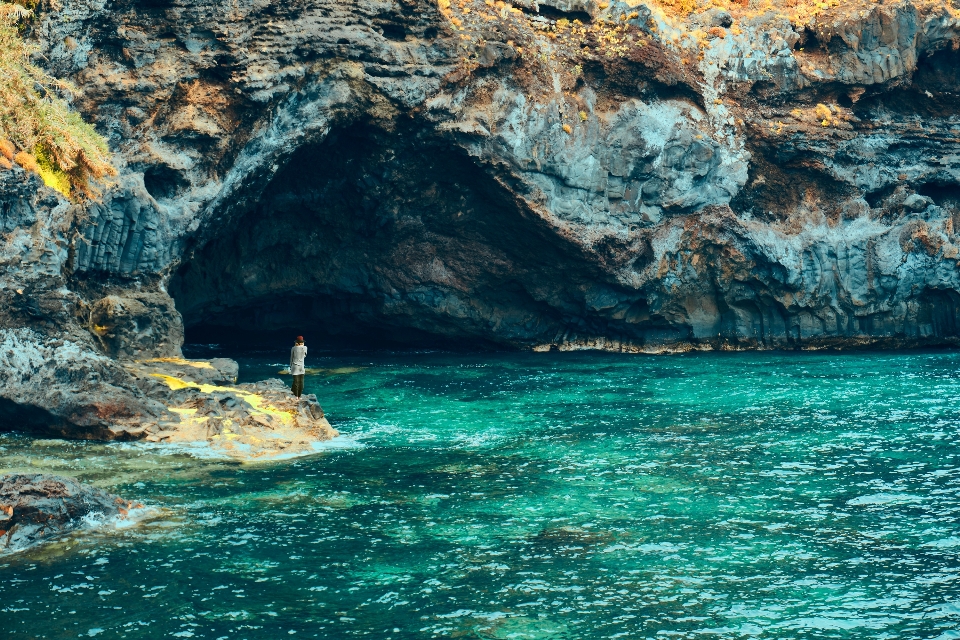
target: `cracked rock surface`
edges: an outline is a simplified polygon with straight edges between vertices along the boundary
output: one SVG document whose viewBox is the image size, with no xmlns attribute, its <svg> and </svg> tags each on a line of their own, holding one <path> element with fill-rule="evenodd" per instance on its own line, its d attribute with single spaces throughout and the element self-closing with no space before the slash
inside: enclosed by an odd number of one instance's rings
<svg viewBox="0 0 960 640">
<path fill-rule="evenodd" d="M 147 437 L 143 424 L 182 424 L 166 391 L 143 383 L 137 361 L 180 357 L 184 334 L 237 336 L 268 331 L 420 342 L 431 340 L 543 350 L 593 348 L 646 353 L 694 349 L 901 347 L 956 344 L 960 335 L 960 112 L 960 16 L 951 2 L 927 0 L 735 3 L 679 15 L 658 0 L 516 2 L 389 0 L 218 3 L 207 0 L 65 0 L 44 10 L 28 35 L 41 45 L 50 70 L 81 87 L 74 105 L 109 138 L 122 173 L 98 203 L 69 204 L 17 169 L 0 175 L 0 377 L 0 429 L 30 426 L 90 437 Z"/>
</svg>

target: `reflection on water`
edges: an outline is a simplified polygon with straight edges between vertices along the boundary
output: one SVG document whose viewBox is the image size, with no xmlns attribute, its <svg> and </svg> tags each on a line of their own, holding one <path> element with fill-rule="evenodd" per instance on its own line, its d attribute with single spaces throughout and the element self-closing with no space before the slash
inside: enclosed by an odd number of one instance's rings
<svg viewBox="0 0 960 640">
<path fill-rule="evenodd" d="M 307 637 L 612 638 L 960 638 L 960 530 L 958 522 L 960 356 L 952 353 L 860 354 L 720 354 L 656 357 L 591 354 L 419 354 L 310 358 L 320 371 L 306 380 L 344 437 L 320 455 L 284 462 L 244 465 L 153 445 L 83 443 L 0 436 L 0 471 L 43 471 L 73 475 L 165 511 L 137 527 L 77 535 L 23 555 L 0 557 L 0 621 L 10 637 L 250 638 Z M 244 380 L 273 376 L 284 365 L 281 356 L 241 358 Z"/>
</svg>

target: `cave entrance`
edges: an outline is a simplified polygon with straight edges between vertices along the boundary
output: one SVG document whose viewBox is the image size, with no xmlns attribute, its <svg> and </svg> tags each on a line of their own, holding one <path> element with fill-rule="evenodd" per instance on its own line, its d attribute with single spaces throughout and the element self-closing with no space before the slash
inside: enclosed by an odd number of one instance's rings
<svg viewBox="0 0 960 640">
<path fill-rule="evenodd" d="M 590 272 L 539 217 L 523 210 L 515 196 L 461 150 L 411 124 L 389 132 L 366 122 L 333 132 L 324 142 L 299 148 L 257 199 L 203 236 L 172 279 L 169 288 L 184 319 L 188 342 L 238 343 L 248 345 L 286 343 L 299 333 L 317 340 L 372 346 L 438 344 L 483 347 L 531 342 L 556 335 L 564 320 L 557 308 L 574 278 L 571 271 Z"/>
</svg>

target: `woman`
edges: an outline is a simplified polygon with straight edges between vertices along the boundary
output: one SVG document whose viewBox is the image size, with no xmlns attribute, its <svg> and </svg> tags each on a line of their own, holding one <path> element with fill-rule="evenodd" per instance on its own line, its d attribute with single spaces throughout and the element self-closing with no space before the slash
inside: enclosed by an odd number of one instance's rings
<svg viewBox="0 0 960 640">
<path fill-rule="evenodd" d="M 304 361 L 307 354 L 307 348 L 304 344 L 304 338 L 301 336 L 297 336 L 295 344 L 291 350 L 290 365 L 290 372 L 293 378 L 292 391 L 295 396 L 299 399 L 303 391 L 304 373 L 305 375 Z"/>
</svg>

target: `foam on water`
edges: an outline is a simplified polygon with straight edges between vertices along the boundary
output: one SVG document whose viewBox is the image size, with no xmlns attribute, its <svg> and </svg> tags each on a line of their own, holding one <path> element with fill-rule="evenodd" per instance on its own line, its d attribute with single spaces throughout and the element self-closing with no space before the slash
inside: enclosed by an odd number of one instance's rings
<svg viewBox="0 0 960 640">
<path fill-rule="evenodd" d="M 121 530 L 135 527 L 148 520 L 160 517 L 163 513 L 159 508 L 148 506 L 131 508 L 126 514 L 108 515 L 101 512 L 91 512 L 82 517 L 81 532 L 91 532 L 97 530 Z"/>
<path fill-rule="evenodd" d="M 159 456 L 181 456 L 186 455 L 202 460 L 221 461 L 236 460 L 236 457 L 226 453 L 220 448 L 203 441 L 191 442 L 158 443 L 143 441 L 109 443 L 110 445 L 124 451 L 146 453 Z M 267 457 L 244 460 L 244 464 L 252 464 L 288 460 L 310 456 L 327 451 L 356 448 L 364 446 L 355 435 L 342 435 L 329 440 L 312 443 L 310 450 L 280 453 Z M 236 445 L 236 449 L 241 449 L 243 445 Z"/>
</svg>

